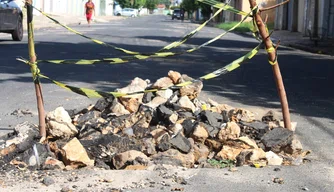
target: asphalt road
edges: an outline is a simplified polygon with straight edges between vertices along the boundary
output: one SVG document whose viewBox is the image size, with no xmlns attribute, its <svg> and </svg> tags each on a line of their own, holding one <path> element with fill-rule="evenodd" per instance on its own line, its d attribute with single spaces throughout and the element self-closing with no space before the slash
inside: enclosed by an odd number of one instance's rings
<svg viewBox="0 0 334 192">
<path fill-rule="evenodd" d="M 282 167 L 283 172 L 273 172 L 273 168 L 256 169 L 240 168 L 238 173 L 230 173 L 228 179 L 221 171 L 205 170 L 197 171 L 196 175 L 190 179 L 190 184 L 185 186 L 185 190 L 194 191 L 221 191 L 225 189 L 232 191 L 297 191 L 306 186 L 311 191 L 330 191 L 334 185 L 334 140 L 334 94 L 333 85 L 334 57 L 312 54 L 284 47 L 280 47 L 279 52 L 279 61 L 290 105 L 292 121 L 298 122 L 296 133 L 301 140 L 305 149 L 313 150 L 310 158 L 313 162 L 297 167 Z M 106 91 L 112 91 L 116 88 L 127 85 L 133 78 L 139 77 L 153 81 L 161 77 L 166 76 L 169 70 L 175 70 L 193 77 L 198 77 L 225 65 L 244 54 L 258 44 L 252 37 L 232 33 L 192 54 L 162 59 L 151 59 L 116 65 L 101 64 L 95 65 L 64 65 L 40 64 L 41 72 L 55 79 L 76 86 Z M 219 102 L 249 109 L 256 112 L 259 118 L 270 109 L 280 112 L 279 100 L 272 75 L 271 67 L 267 62 L 267 56 L 262 49 L 258 55 L 238 69 L 226 75 L 205 82 L 202 98 L 211 98 Z M 0 114 L 0 130 L 3 135 L 9 131 L 17 124 L 26 120 L 37 123 L 37 112 L 35 94 L 30 71 L 28 66 L 15 60 L 18 56 L 28 57 L 26 35 L 22 42 L 12 42 L 9 36 L 0 33 L 0 83 L 1 87 Z M 85 34 L 115 45 L 128 49 L 141 52 L 149 52 L 156 51 L 163 46 L 177 39 L 199 26 L 188 22 L 172 21 L 169 17 L 157 15 L 105 23 L 96 24 L 89 28 L 85 25 L 72 26 Z M 94 44 L 61 28 L 40 29 L 35 32 L 36 50 L 38 59 L 89 59 L 105 57 L 116 57 L 123 54 L 109 48 Z M 50 111 L 59 106 L 63 106 L 68 109 L 81 108 L 93 103 L 95 99 L 89 99 L 62 89 L 43 79 L 43 90 L 46 110 Z M 188 42 L 176 50 L 186 50 L 202 43 L 224 31 L 210 27 L 205 27 L 201 32 Z M 285 184 L 280 185 L 269 182 L 274 175 L 285 178 Z M 30 110 L 34 115 L 11 115 L 16 109 Z"/>
</svg>

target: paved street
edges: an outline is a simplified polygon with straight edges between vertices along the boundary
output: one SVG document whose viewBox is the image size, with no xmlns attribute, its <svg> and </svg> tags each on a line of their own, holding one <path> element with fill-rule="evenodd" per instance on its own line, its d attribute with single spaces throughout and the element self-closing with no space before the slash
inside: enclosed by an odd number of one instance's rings
<svg viewBox="0 0 334 192">
<path fill-rule="evenodd" d="M 238 173 L 230 173 L 226 176 L 223 171 L 203 170 L 193 170 L 188 172 L 197 172 L 185 187 L 186 191 L 202 191 L 206 190 L 219 191 L 226 189 L 237 191 L 299 191 L 305 186 L 312 191 L 330 191 L 334 184 L 334 155 L 333 151 L 334 141 L 334 91 L 331 85 L 334 80 L 333 74 L 334 68 L 334 57 L 313 54 L 284 47 L 280 47 L 279 52 L 279 61 L 286 88 L 292 115 L 291 120 L 298 122 L 296 133 L 301 140 L 305 149 L 313 150 L 310 158 L 313 162 L 297 167 L 282 167 L 283 172 L 273 172 L 273 168 L 256 169 L 240 168 Z M 214 70 L 241 56 L 258 44 L 252 37 L 230 33 L 211 45 L 191 54 L 169 58 L 143 60 L 126 64 L 110 65 L 106 64 L 90 65 L 65 65 L 41 64 L 40 68 L 42 73 L 55 79 L 76 86 L 106 91 L 112 91 L 116 88 L 127 85 L 133 78 L 138 77 L 154 81 L 158 78 L 166 76 L 169 70 L 175 70 L 193 77 L 198 77 Z M 229 74 L 204 82 L 204 91 L 201 98 L 211 98 L 219 102 L 245 108 L 255 112 L 259 118 L 270 109 L 280 112 L 279 100 L 272 75 L 271 67 L 268 63 L 266 53 L 262 50 L 258 55 L 238 69 Z M 0 79 L 2 98 L 0 102 L 0 128 L 1 134 L 5 134 L 17 124 L 26 120 L 38 123 L 35 94 L 30 71 L 28 66 L 15 60 L 18 56 L 28 57 L 26 35 L 22 42 L 12 42 L 10 36 L 0 33 Z M 187 22 L 173 21 L 167 16 L 156 15 L 130 19 L 120 20 L 109 23 L 98 23 L 89 28 L 84 24 L 72 26 L 77 30 L 87 35 L 118 46 L 135 51 L 144 52 L 153 52 L 193 30 L 198 25 Z M 74 35 L 62 28 L 39 29 L 35 33 L 37 59 L 91 59 L 105 57 L 117 57 L 123 54 L 113 50 L 93 43 L 79 36 Z M 63 106 L 68 109 L 82 108 L 97 101 L 67 91 L 52 84 L 46 80 L 42 80 L 46 111 L 54 110 L 57 106 Z M 186 44 L 175 50 L 185 50 L 200 44 L 224 32 L 219 29 L 207 27 Z M 285 184 L 267 184 L 272 178 L 274 174 L 285 179 Z M 34 114 L 19 116 L 10 114 L 17 109 L 30 110 Z M 206 178 L 199 183 L 200 178 Z"/>
</svg>

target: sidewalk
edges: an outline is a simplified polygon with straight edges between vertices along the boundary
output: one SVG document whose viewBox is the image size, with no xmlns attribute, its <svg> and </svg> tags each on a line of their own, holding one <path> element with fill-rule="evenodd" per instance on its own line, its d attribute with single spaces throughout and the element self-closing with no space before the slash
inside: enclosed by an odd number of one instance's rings
<svg viewBox="0 0 334 192">
<path fill-rule="evenodd" d="M 53 18 L 57 20 L 61 23 L 66 25 L 77 24 L 83 24 L 87 22 L 85 16 L 78 16 L 60 15 L 49 15 Z M 39 29 L 44 28 L 55 27 L 58 25 L 51 20 L 43 15 L 37 15 L 39 16 L 34 15 L 34 29 Z M 93 17 L 93 23 L 104 23 L 113 21 L 117 20 L 121 20 L 125 19 L 125 17 L 113 16 L 95 16 L 97 17 Z M 27 25 L 26 22 L 22 22 L 24 23 L 24 27 L 25 31 L 27 29 Z"/>
<path fill-rule="evenodd" d="M 322 40 L 319 41 L 317 46 L 316 46 L 314 41 L 313 41 L 308 37 L 303 36 L 302 33 L 297 32 L 293 32 L 282 30 L 278 30 L 280 31 L 274 31 L 272 35 L 272 39 L 276 41 L 279 40 L 281 41 L 280 44 L 283 45 L 310 52 L 315 53 L 322 54 L 326 54 L 334 56 L 334 39 Z"/>
</svg>

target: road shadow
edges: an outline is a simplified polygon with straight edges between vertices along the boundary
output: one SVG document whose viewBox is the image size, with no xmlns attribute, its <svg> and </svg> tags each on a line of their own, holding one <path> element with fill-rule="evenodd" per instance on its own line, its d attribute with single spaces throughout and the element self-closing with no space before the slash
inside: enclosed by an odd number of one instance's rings
<svg viewBox="0 0 334 192">
<path fill-rule="evenodd" d="M 94 88 L 103 91 L 112 91 L 127 84 L 136 77 L 149 79 L 153 82 L 158 78 L 166 76 L 170 69 L 196 78 L 213 71 L 225 65 L 242 56 L 257 45 L 257 42 L 246 42 L 228 39 L 220 39 L 214 43 L 192 54 L 188 54 L 167 58 L 150 59 L 133 61 L 126 64 L 107 64 L 85 65 L 54 64 L 42 63 L 38 64 L 42 73 L 60 81 L 69 83 L 78 82 L 87 88 Z M 334 71 L 333 59 L 324 59 L 313 55 L 296 53 L 287 48 L 279 48 L 279 61 L 291 109 L 294 113 L 310 117 L 317 117 L 334 119 L 334 91 L 329 86 L 330 82 L 334 82 L 332 71 Z M 267 63 L 267 55 L 262 49 L 259 54 L 251 60 L 246 62 L 238 69 L 232 72 L 214 79 L 204 82 L 204 90 L 229 99 L 235 102 L 251 106 L 269 108 L 280 108 L 279 100 L 273 78 L 271 66 Z M 90 43 L 68 43 L 46 42 L 36 42 L 36 52 L 39 59 L 92 59 L 110 57 L 116 57 L 123 54 L 109 48 Z M 29 66 L 15 60 L 19 56 L 28 56 L 27 45 L 23 43 L 3 44 L 1 48 L 6 58 L 1 60 L 0 73 L 15 75 L 10 78 L 0 78 L 0 85 L 9 81 L 20 82 L 31 82 L 31 77 L 21 75 L 30 73 Z M 136 51 L 149 52 L 158 51 L 157 47 L 152 44 L 143 46 L 135 45 L 120 44 L 116 46 Z M 179 47 L 176 51 L 183 51 L 208 40 L 209 39 L 197 37 L 184 46 Z M 179 39 L 159 36 L 137 36 L 148 40 L 172 41 Z M 43 85 L 51 83 L 43 79 Z"/>
</svg>

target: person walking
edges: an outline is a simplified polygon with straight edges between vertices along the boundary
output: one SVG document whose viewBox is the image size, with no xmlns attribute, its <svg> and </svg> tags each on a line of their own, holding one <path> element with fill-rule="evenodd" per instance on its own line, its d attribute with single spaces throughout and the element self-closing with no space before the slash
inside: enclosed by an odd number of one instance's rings
<svg viewBox="0 0 334 192">
<path fill-rule="evenodd" d="M 92 19 L 93 13 L 95 17 L 95 6 L 93 2 L 91 1 L 93 0 L 88 0 L 88 2 L 86 2 L 85 7 L 85 14 L 89 27 Z"/>
</svg>

